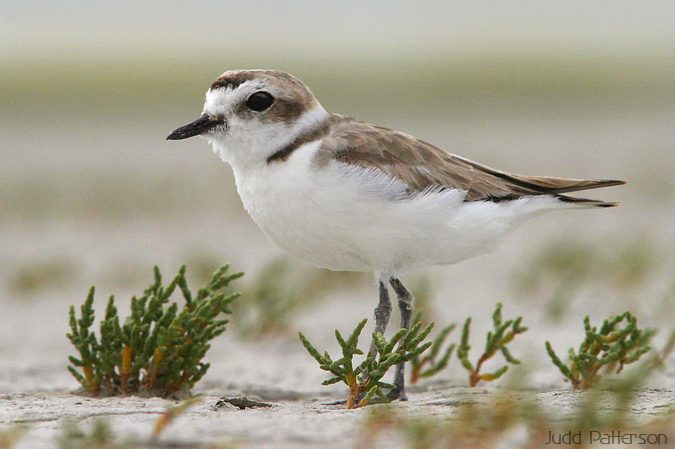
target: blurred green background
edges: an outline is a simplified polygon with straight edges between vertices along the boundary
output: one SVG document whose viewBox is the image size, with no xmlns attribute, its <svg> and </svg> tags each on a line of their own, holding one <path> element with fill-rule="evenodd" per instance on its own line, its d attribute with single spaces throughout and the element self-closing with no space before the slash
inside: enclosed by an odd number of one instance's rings
<svg viewBox="0 0 675 449">
<path fill-rule="evenodd" d="M 240 68 L 273 68 L 292 72 L 307 83 L 327 109 L 403 130 L 453 152 L 502 169 L 527 174 L 626 179 L 629 185 L 592 194 L 622 203 L 620 209 L 549 216 L 527 226 L 495 254 L 454 267 L 431 271 L 455 298 L 470 297 L 491 303 L 502 298 L 522 260 L 536 259 L 536 248 L 553 240 L 598 245 L 619 253 L 625 242 L 643 242 L 656 274 L 652 289 L 660 295 L 672 277 L 675 142 L 675 2 L 579 1 L 554 2 L 514 1 L 403 2 L 231 1 L 153 2 L 147 1 L 93 2 L 4 1 L 0 7 L 0 288 L 1 299 L 46 298 L 77 302 L 92 282 L 118 294 L 144 285 L 155 262 L 170 274 L 183 262 L 207 269 L 229 260 L 236 269 L 255 273 L 281 252 L 265 240 L 246 215 L 236 195 L 230 169 L 217 158 L 203 141 L 165 142 L 166 134 L 200 114 L 204 93 L 212 80 L 225 70 Z M 370 287 L 358 315 L 368 316 L 374 302 Z M 494 273 L 486 283 L 485 271 Z"/>
</svg>

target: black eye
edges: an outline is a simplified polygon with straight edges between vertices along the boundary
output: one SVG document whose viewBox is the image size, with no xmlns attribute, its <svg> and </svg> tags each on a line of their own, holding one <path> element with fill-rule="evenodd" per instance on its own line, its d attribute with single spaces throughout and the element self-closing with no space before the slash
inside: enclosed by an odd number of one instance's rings
<svg viewBox="0 0 675 449">
<path fill-rule="evenodd" d="M 253 111 L 263 111 L 269 108 L 272 104 L 275 98 L 270 94 L 266 92 L 256 92 L 247 99 L 246 104 L 249 109 Z"/>
</svg>

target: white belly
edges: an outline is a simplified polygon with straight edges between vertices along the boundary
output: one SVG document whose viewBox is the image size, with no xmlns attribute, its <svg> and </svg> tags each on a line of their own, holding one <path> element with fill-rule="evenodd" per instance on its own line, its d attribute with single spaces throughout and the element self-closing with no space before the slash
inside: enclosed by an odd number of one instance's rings
<svg viewBox="0 0 675 449">
<path fill-rule="evenodd" d="M 500 203 L 463 202 L 464 192 L 447 190 L 401 200 L 404 186 L 385 175 L 336 163 L 321 168 L 311 165 L 312 156 L 321 143 L 317 141 L 305 145 L 294 152 L 288 160 L 248 170 L 234 169 L 238 191 L 245 207 L 254 221 L 267 236 L 282 248 L 320 267 L 343 271 L 369 271 L 386 274 L 396 274 L 430 265 L 454 263 L 493 250 L 501 238 L 525 218 L 537 212 L 554 208 L 557 201 L 546 197 Z"/>
</svg>

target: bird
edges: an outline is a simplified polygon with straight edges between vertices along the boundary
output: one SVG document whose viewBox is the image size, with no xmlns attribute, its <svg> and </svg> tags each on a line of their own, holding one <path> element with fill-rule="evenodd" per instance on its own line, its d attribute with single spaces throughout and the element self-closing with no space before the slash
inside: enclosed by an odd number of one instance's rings
<svg viewBox="0 0 675 449">
<path fill-rule="evenodd" d="M 282 249 L 321 268 L 337 271 L 368 272 L 374 274 L 380 292 L 375 314 L 375 332 L 385 333 L 392 309 L 389 287 L 396 293 L 402 328 L 410 328 L 414 305 L 414 297 L 399 279 L 403 274 L 435 265 L 449 265 L 493 251 L 506 236 L 528 219 L 554 210 L 614 207 L 616 203 L 570 196 L 572 192 L 624 184 L 622 180 L 596 180 L 520 175 L 498 170 L 451 153 L 406 133 L 327 111 L 309 88 L 297 77 L 282 70 L 228 70 L 213 82 L 207 91 L 201 115 L 195 120 L 174 130 L 166 140 L 179 140 L 197 136 L 205 138 L 218 156 L 232 167 L 238 193 L 245 209 L 262 232 Z M 405 366 L 401 363 L 396 366 L 390 399 L 407 400 L 404 377 Z M 377 350 L 373 341 L 368 354 L 375 356 Z"/>
</svg>

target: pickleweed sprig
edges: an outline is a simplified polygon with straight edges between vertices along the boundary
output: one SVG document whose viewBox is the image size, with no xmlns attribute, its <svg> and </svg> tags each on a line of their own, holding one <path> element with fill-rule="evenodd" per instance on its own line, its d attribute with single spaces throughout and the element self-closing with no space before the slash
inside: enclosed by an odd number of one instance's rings
<svg viewBox="0 0 675 449">
<path fill-rule="evenodd" d="M 453 323 L 443 328 L 433 340 L 429 350 L 426 354 L 416 356 L 411 359 L 411 368 L 410 383 L 415 384 L 422 378 L 432 377 L 446 367 L 456 346 L 454 343 L 444 346 L 448 336 L 455 328 L 457 324 Z M 413 323 L 417 323 L 421 321 L 421 314 L 417 313 L 413 319 Z"/>
<path fill-rule="evenodd" d="M 469 385 L 472 387 L 476 386 L 480 381 L 492 381 L 497 379 L 507 372 L 510 364 L 520 364 L 519 360 L 512 356 L 507 346 L 516 336 L 525 332 L 529 328 L 521 326 L 522 317 L 517 318 L 504 321 L 502 319 L 502 304 L 498 303 L 495 308 L 492 318 L 493 322 L 493 330 L 487 333 L 485 350 L 474 365 L 469 359 L 469 354 L 471 347 L 469 343 L 471 320 L 470 316 L 465 322 L 462 333 L 461 340 L 457 353 L 459 359 L 462 365 L 469 373 Z M 481 373 L 483 364 L 495 356 L 497 352 L 501 352 L 507 363 L 505 365 L 491 373 Z"/>
<path fill-rule="evenodd" d="M 425 327 L 418 321 L 407 330 L 402 328 L 388 340 L 379 333 L 374 333 L 373 337 L 377 351 L 376 355 L 368 354 L 360 364 L 356 365 L 353 356 L 364 355 L 364 351 L 358 348 L 358 339 L 367 321 L 365 318 L 356 327 L 346 340 L 337 329 L 334 334 L 342 350 L 342 357 L 334 361 L 327 351 L 322 354 L 315 348 L 303 334 L 299 332 L 299 337 L 303 345 L 312 357 L 318 362 L 321 369 L 329 372 L 334 376 L 322 382 L 323 386 L 342 382 L 349 388 L 349 394 L 346 404 L 348 409 L 362 407 L 368 404 L 373 398 L 377 397 L 384 402 L 388 402 L 387 392 L 396 389 L 394 385 L 381 380 L 390 368 L 396 364 L 406 362 L 421 354 L 431 346 L 432 342 L 423 342 L 433 327 L 433 323 Z"/>
<path fill-rule="evenodd" d="M 79 353 L 79 357 L 69 356 L 69 371 L 80 383 L 86 392 L 93 395 L 113 395 L 139 393 L 164 397 L 189 390 L 208 370 L 209 364 L 201 361 L 210 347 L 210 341 L 225 331 L 228 320 L 216 318 L 222 313 L 231 314 L 230 305 L 240 294 L 227 292 L 230 283 L 244 274 L 240 273 L 229 274 L 227 264 L 215 272 L 210 281 L 195 294 L 188 288 L 185 266 L 181 267 L 176 277 L 167 286 L 163 285 L 160 270 L 154 267 L 154 283 L 139 297 L 134 296 L 131 300 L 131 312 L 122 325 L 113 296 L 109 298 L 104 317 L 100 324 L 100 333 L 99 337 L 90 329 L 95 319 L 93 304 L 96 289 L 91 288 L 77 319 L 75 307 L 70 308 L 70 332 L 66 335 Z M 168 303 L 176 288 L 182 293 L 185 303 L 180 311 L 176 302 Z"/>
<path fill-rule="evenodd" d="M 636 318 L 631 312 L 627 311 L 621 314 L 605 319 L 600 329 L 591 325 L 588 315 L 584 320 L 585 338 L 576 352 L 572 347 L 568 350 L 569 365 L 565 364 L 554 351 L 550 342 L 546 341 L 545 346 L 548 354 L 552 361 L 571 384 L 573 389 L 588 389 L 597 383 L 601 377 L 601 372 L 608 374 L 612 373 L 617 374 L 621 373 L 626 365 L 636 362 L 651 349 L 650 342 L 656 331 L 652 329 L 639 329 Z"/>
</svg>

